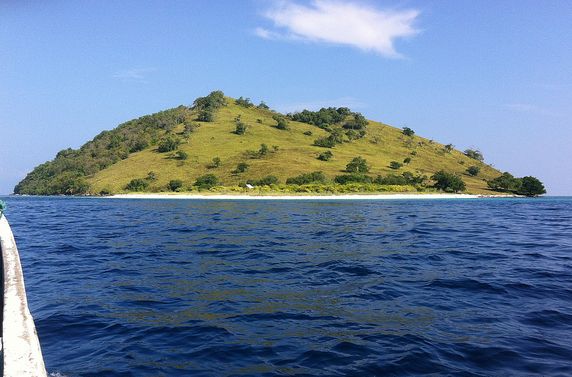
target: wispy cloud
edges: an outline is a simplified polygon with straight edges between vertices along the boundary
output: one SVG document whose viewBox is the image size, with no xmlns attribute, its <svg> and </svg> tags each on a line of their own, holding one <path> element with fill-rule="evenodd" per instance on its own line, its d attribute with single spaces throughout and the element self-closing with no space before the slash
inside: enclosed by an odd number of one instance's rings
<svg viewBox="0 0 572 377">
<path fill-rule="evenodd" d="M 147 83 L 147 78 L 149 74 L 157 70 L 154 68 L 132 68 L 116 72 L 113 77 L 122 81 L 129 82 Z"/>
<path fill-rule="evenodd" d="M 549 109 L 535 105 L 527 103 L 510 103 L 503 106 L 508 109 L 515 112 L 524 113 L 541 116 L 558 117 L 562 115 Z"/>
<path fill-rule="evenodd" d="M 286 1 L 276 0 L 272 7 L 263 13 L 264 17 L 273 22 L 274 28 L 270 29 L 260 27 L 255 30 L 255 34 L 262 38 L 269 39 L 292 39 L 315 42 L 321 42 L 351 46 L 366 51 L 374 52 L 385 57 L 396 58 L 403 57 L 396 50 L 394 45 L 396 39 L 416 36 L 420 31 L 413 26 L 420 12 L 414 9 L 402 10 L 382 10 L 362 3 L 333 0 L 313 0 L 308 6 Z"/>
<path fill-rule="evenodd" d="M 301 111 L 305 109 L 312 110 L 317 110 L 323 107 L 348 107 L 353 110 L 362 109 L 368 106 L 365 103 L 355 98 L 351 97 L 342 97 L 334 99 L 326 100 L 321 100 L 302 102 L 275 104 L 277 105 L 272 106 L 277 110 L 283 113 L 287 113 Z"/>
</svg>

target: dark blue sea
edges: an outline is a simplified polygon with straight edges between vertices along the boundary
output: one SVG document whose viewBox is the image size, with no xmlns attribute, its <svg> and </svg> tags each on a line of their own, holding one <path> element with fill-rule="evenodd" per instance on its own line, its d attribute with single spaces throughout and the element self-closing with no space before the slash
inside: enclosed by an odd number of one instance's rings
<svg viewBox="0 0 572 377">
<path fill-rule="evenodd" d="M 54 375 L 74 376 L 398 376 L 421 375 L 444 376 L 572 376 L 572 198 L 360 201 L 273 201 L 141 200 L 84 198 L 47 198 L 7 197 L 8 216 L 20 250 L 31 312 L 34 316 L 48 371 Z"/>
</svg>

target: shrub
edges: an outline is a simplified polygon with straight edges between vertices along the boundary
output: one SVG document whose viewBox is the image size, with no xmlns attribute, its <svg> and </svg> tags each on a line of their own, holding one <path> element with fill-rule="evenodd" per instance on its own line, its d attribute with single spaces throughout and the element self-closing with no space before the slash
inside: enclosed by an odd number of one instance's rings
<svg viewBox="0 0 572 377">
<path fill-rule="evenodd" d="M 350 141 L 355 140 L 362 138 L 366 135 L 366 131 L 364 130 L 359 130 L 349 129 L 345 134 L 348 138 Z"/>
<path fill-rule="evenodd" d="M 158 152 L 163 153 L 173 151 L 177 149 L 180 143 L 179 140 L 176 139 L 172 137 L 166 137 L 159 142 L 158 147 Z"/>
<path fill-rule="evenodd" d="M 439 190 L 447 192 L 457 192 L 465 190 L 465 184 L 461 178 L 457 175 L 440 170 L 434 174 L 431 178 L 435 181 L 434 187 Z"/>
<path fill-rule="evenodd" d="M 299 185 L 314 183 L 326 183 L 326 178 L 322 171 L 317 171 L 310 173 L 302 174 L 298 176 L 289 178 L 286 180 L 286 184 L 290 184 Z"/>
<path fill-rule="evenodd" d="M 320 153 L 318 157 L 318 160 L 324 161 L 328 161 L 333 157 L 333 153 L 330 151 L 326 151 L 321 153 Z"/>
<path fill-rule="evenodd" d="M 276 114 L 271 118 L 277 122 L 276 128 L 282 130 L 288 130 L 289 128 L 288 124 L 286 120 L 283 116 Z"/>
<path fill-rule="evenodd" d="M 360 156 L 353 158 L 346 166 L 346 172 L 353 173 L 367 173 L 370 169 L 365 159 Z"/>
<path fill-rule="evenodd" d="M 467 173 L 472 176 L 476 176 L 478 175 L 480 171 L 480 167 L 476 166 L 471 166 L 466 169 L 466 171 Z"/>
<path fill-rule="evenodd" d="M 321 137 L 315 140 L 314 143 L 315 146 L 323 147 L 328 148 L 332 148 L 337 144 L 335 140 L 332 136 L 333 135 L 330 135 L 326 137 Z"/>
<path fill-rule="evenodd" d="M 239 121 L 236 123 L 235 134 L 240 135 L 241 135 L 245 134 L 247 129 L 247 125 L 240 121 Z"/>
<path fill-rule="evenodd" d="M 189 137 L 191 133 L 193 133 L 199 126 L 198 124 L 194 123 L 185 123 L 184 128 L 183 134 L 185 137 Z"/>
<path fill-rule="evenodd" d="M 404 164 L 408 164 L 410 163 L 412 159 L 410 157 L 406 157 L 403 161 Z"/>
<path fill-rule="evenodd" d="M 448 144 L 444 146 L 444 150 L 449 153 L 454 149 L 454 145 L 452 144 Z"/>
<path fill-rule="evenodd" d="M 209 164 L 209 168 L 217 168 L 221 166 L 221 159 L 218 157 L 214 157 L 212 160 L 210 166 Z"/>
<path fill-rule="evenodd" d="M 414 135 L 415 133 L 411 128 L 407 127 L 403 127 L 402 132 L 403 135 L 408 136 L 410 137 Z"/>
<path fill-rule="evenodd" d="M 248 180 L 247 183 L 256 186 L 269 186 L 274 184 L 278 184 L 278 178 L 272 175 L 270 175 L 257 180 Z"/>
<path fill-rule="evenodd" d="M 400 169 L 403 165 L 403 164 L 396 161 L 391 161 L 389 165 L 389 167 L 392 169 L 396 169 L 394 170 Z"/>
<path fill-rule="evenodd" d="M 484 157 L 482 153 L 478 150 L 474 149 L 468 149 L 463 153 L 468 157 L 474 159 L 478 161 L 484 161 Z"/>
<path fill-rule="evenodd" d="M 197 117 L 198 122 L 199 121 L 206 122 L 212 122 L 214 119 L 214 112 L 211 110 L 204 110 L 200 111 Z"/>
<path fill-rule="evenodd" d="M 198 177 L 193 185 L 198 187 L 200 189 L 209 189 L 217 185 L 218 183 L 218 178 L 213 174 L 208 174 Z"/>
<path fill-rule="evenodd" d="M 306 130 L 303 134 L 307 136 L 312 136 L 312 131 L 308 131 L 310 130 L 307 131 Z"/>
<path fill-rule="evenodd" d="M 150 171 L 145 179 L 149 181 L 153 181 L 157 180 L 157 176 L 155 172 L 154 171 Z"/>
<path fill-rule="evenodd" d="M 415 156 L 417 155 L 417 151 L 413 150 L 410 152 L 410 155 Z"/>
<path fill-rule="evenodd" d="M 170 191 L 178 191 L 182 188 L 183 184 L 184 183 L 180 180 L 170 180 L 167 186 Z"/>
<path fill-rule="evenodd" d="M 131 191 L 141 191 L 145 190 L 148 186 L 149 185 L 147 180 L 139 178 L 135 179 L 132 179 L 125 187 L 126 190 Z"/>
<path fill-rule="evenodd" d="M 257 108 L 265 110 L 269 110 L 270 109 L 268 105 L 263 101 L 261 101 L 259 105 L 258 104 Z"/>
<path fill-rule="evenodd" d="M 334 182 L 339 184 L 358 183 L 369 183 L 373 182 L 371 177 L 364 174 L 357 174 L 353 173 L 355 174 L 349 174 L 339 175 L 334 178 Z"/>
<path fill-rule="evenodd" d="M 133 153 L 144 150 L 144 149 L 148 147 L 148 142 L 144 140 L 136 140 L 131 146 L 129 150 L 129 153 Z"/>
<path fill-rule="evenodd" d="M 175 154 L 175 158 L 179 160 L 187 160 L 188 158 L 188 153 L 184 152 L 185 151 L 178 150 Z"/>
<path fill-rule="evenodd" d="M 517 192 L 518 194 L 523 195 L 530 197 L 541 195 L 546 193 L 545 187 L 541 181 L 534 177 L 530 176 L 526 176 L 521 179 L 521 183 L 520 187 Z"/>
<path fill-rule="evenodd" d="M 263 145 L 262 143 L 258 152 L 258 155 L 261 157 L 263 157 L 267 155 L 269 151 L 269 149 L 267 145 L 263 143 Z"/>
<path fill-rule="evenodd" d="M 247 163 L 241 162 L 243 163 L 239 163 L 236 168 L 233 172 L 236 173 L 242 173 L 248 170 L 249 166 Z"/>
</svg>

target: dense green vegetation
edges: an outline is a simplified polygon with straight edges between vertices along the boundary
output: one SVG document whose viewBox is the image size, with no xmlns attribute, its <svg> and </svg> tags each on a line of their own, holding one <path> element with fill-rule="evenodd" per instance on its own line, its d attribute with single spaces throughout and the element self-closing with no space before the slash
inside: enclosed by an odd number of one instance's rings
<svg viewBox="0 0 572 377">
<path fill-rule="evenodd" d="M 76 150 L 70 148 L 60 151 L 54 160 L 45 163 L 37 167 L 22 180 L 14 189 L 15 194 L 48 195 L 63 194 L 67 195 L 84 194 L 89 192 L 89 185 L 85 179 L 127 158 L 132 154 L 154 146 L 167 139 L 174 140 L 171 134 L 178 125 L 185 127 L 193 124 L 193 113 L 188 107 L 180 106 L 177 108 L 142 117 L 122 124 L 112 131 L 103 131 L 92 140 Z"/>
<path fill-rule="evenodd" d="M 526 176 L 522 178 L 517 178 L 507 172 L 505 172 L 494 179 L 487 182 L 488 186 L 495 191 L 506 192 L 530 197 L 544 194 L 546 191 L 544 186 L 541 181 L 534 177 L 530 176 Z"/>
<path fill-rule="evenodd" d="M 35 168 L 14 189 L 16 194 L 54 195 L 110 194 L 133 191 L 144 192 L 175 191 L 248 192 L 246 182 L 255 187 L 254 192 L 318 192 L 341 193 L 347 192 L 462 191 L 485 193 L 490 190 L 525 195 L 537 195 L 545 192 L 542 183 L 533 177 L 516 178 L 501 173 L 485 163 L 480 152 L 475 150 L 457 151 L 451 144 L 443 145 L 418 136 L 408 127 L 400 129 L 368 120 L 361 114 L 346 108 L 327 108 L 284 115 L 271 110 L 263 101 L 256 107 L 249 98 L 240 97 L 236 100 L 226 97 L 220 90 L 198 98 L 190 106 L 182 106 L 129 121 L 110 131 L 104 131 L 78 149 L 66 149 L 58 153 L 54 159 Z"/>
<path fill-rule="evenodd" d="M 286 180 L 286 184 L 302 185 L 314 183 L 326 183 L 327 179 L 323 172 L 319 171 L 315 172 L 302 174 L 298 176 L 289 178 Z"/>
<path fill-rule="evenodd" d="M 435 182 L 433 186 L 437 189 L 447 192 L 459 192 L 465 190 L 466 186 L 462 178 L 452 173 L 447 172 L 440 170 L 431 177 Z"/>
</svg>

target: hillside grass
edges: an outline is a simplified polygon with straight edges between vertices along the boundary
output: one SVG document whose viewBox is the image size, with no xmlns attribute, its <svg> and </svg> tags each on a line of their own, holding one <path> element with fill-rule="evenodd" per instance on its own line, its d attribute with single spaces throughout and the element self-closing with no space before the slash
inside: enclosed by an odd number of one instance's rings
<svg viewBox="0 0 572 377">
<path fill-rule="evenodd" d="M 320 136 L 328 136 L 327 132 L 313 125 L 289 121 L 289 130 L 280 130 L 275 127 L 276 121 L 272 119 L 273 112 L 256 108 L 247 108 L 236 105 L 229 97 L 228 104 L 217 111 L 214 122 L 196 122 L 201 125 L 178 148 L 188 154 L 188 160 L 177 160 L 171 157 L 171 153 L 158 153 L 155 146 L 149 147 L 98 172 L 87 179 L 93 193 L 104 191 L 115 193 L 126 192 L 125 187 L 133 178 L 145 178 L 150 171 L 154 172 L 157 178 L 146 191 L 153 192 L 166 191 L 168 182 L 176 179 L 183 181 L 184 191 L 190 191 L 197 177 L 206 174 L 217 175 L 221 186 L 233 187 L 252 179 L 259 179 L 268 175 L 275 175 L 282 184 L 290 177 L 321 170 L 331 181 L 337 175 L 344 174 L 346 165 L 353 157 L 360 156 L 366 159 L 371 168 L 368 174 L 374 177 L 378 175 L 400 174 L 406 171 L 429 176 L 441 169 L 459 174 L 466 183 L 468 193 L 490 193 L 485 181 L 499 176 L 500 172 L 488 165 L 468 157 L 459 151 L 446 152 L 442 144 L 417 136 L 409 137 L 402 134 L 401 130 L 382 123 L 370 121 L 364 138 L 335 146 L 331 149 L 314 146 L 313 141 Z M 272 152 L 272 146 L 278 146 L 278 150 L 260 159 L 249 158 L 246 152 L 258 150 L 264 142 Z M 235 119 L 239 114 L 249 130 L 243 135 L 235 135 Z M 397 170 L 389 168 L 390 161 L 402 162 L 409 156 L 412 162 Z M 335 156 L 329 161 L 319 161 L 316 156 L 329 149 Z M 232 173 L 240 161 L 251 165 L 246 172 L 239 174 Z M 472 165 L 481 167 L 480 173 L 475 177 L 468 175 L 465 170 Z M 217 168 L 209 168 L 214 157 L 219 157 L 222 164 Z M 179 125 L 173 131 L 182 138 L 183 125 Z M 312 136 L 304 135 L 305 131 L 312 131 Z"/>
</svg>

